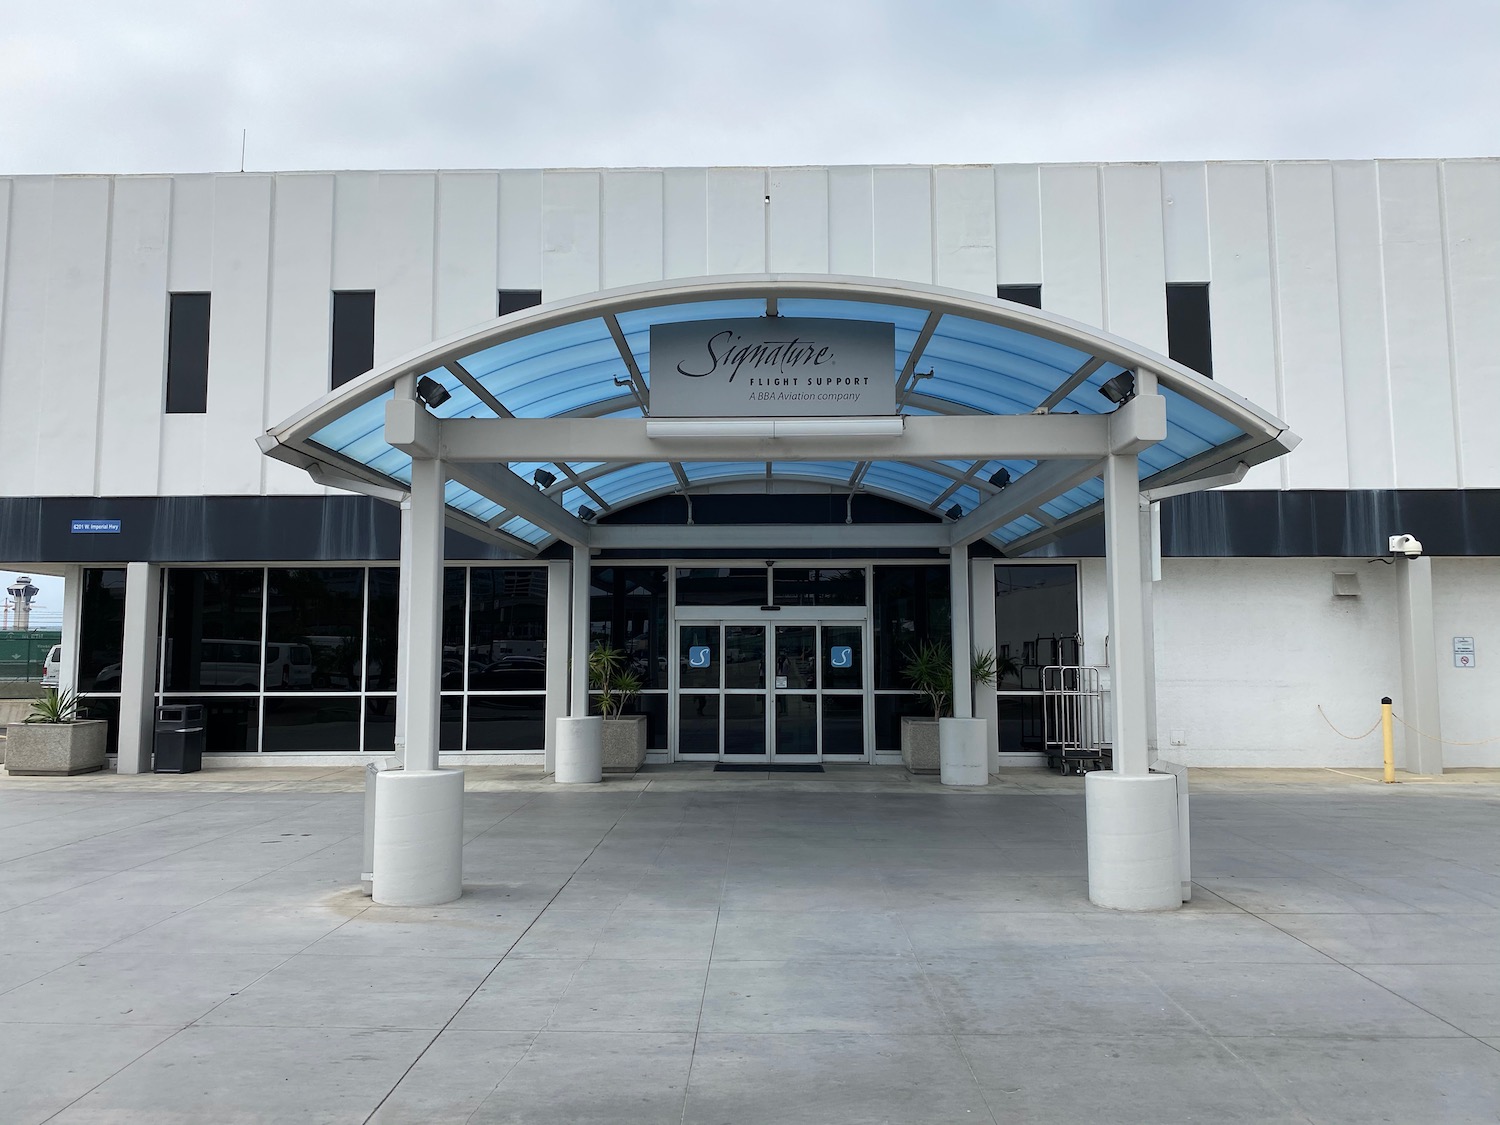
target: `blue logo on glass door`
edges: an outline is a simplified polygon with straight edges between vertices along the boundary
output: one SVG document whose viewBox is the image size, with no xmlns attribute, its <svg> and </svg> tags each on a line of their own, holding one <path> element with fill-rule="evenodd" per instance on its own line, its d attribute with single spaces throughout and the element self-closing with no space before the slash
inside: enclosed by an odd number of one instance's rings
<svg viewBox="0 0 1500 1125">
<path fill-rule="evenodd" d="M 705 669 L 711 666 L 711 649 L 707 646 L 690 646 L 688 655 L 690 668 Z"/>
<path fill-rule="evenodd" d="M 830 651 L 830 663 L 833 668 L 842 669 L 852 667 L 852 646 L 831 646 Z"/>
</svg>

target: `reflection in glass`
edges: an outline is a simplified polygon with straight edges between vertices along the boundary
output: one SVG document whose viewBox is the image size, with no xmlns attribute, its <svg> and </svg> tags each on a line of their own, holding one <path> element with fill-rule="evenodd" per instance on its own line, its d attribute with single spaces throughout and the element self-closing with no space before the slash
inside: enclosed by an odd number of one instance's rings
<svg viewBox="0 0 1500 1125">
<path fill-rule="evenodd" d="M 360 701 L 356 698 L 340 697 L 280 696 L 265 698 L 263 749 L 268 752 L 334 751 L 358 751 L 360 738 Z"/>
<path fill-rule="evenodd" d="M 725 625 L 724 630 L 724 687 L 729 688 L 765 688 L 765 626 Z"/>
<path fill-rule="evenodd" d="M 684 625 L 679 628 L 679 686 L 684 689 L 706 689 L 720 687 L 719 627 L 712 625 Z"/>
<path fill-rule="evenodd" d="M 823 627 L 823 651 L 824 687 L 828 689 L 845 689 L 858 690 L 862 685 L 862 627 L 857 625 L 828 625 Z"/>
<path fill-rule="evenodd" d="M 921 640 L 932 638 L 946 640 L 951 636 L 950 619 L 949 572 L 947 566 L 877 566 L 874 570 L 874 627 L 875 688 L 880 689 L 901 689 L 907 686 L 901 674 L 908 653 Z"/>
<path fill-rule="evenodd" d="M 811 625 L 775 626 L 776 672 L 776 687 L 780 689 L 815 689 L 817 685 L 818 662 L 816 656 L 816 627 Z"/>
<path fill-rule="evenodd" d="M 775 751 L 777 755 L 817 755 L 817 724 L 818 718 L 817 695 L 809 693 L 778 693 L 775 698 L 776 717 L 775 724 Z"/>
<path fill-rule="evenodd" d="M 523 691 L 545 689 L 547 576 L 544 568 L 499 568 L 475 567 L 470 569 L 469 628 L 469 690 Z"/>
<path fill-rule="evenodd" d="M 676 572 L 676 588 L 677 604 L 685 606 L 761 606 L 767 603 L 767 571 L 765 567 L 678 568 Z"/>
<path fill-rule="evenodd" d="M 864 606 L 866 601 L 866 581 L 864 568 L 844 569 L 788 568 L 778 567 L 773 569 L 774 604 L 782 606 Z"/>
<path fill-rule="evenodd" d="M 366 676 L 365 691 L 390 691 L 395 690 L 398 641 L 399 591 L 399 568 L 379 567 L 369 569 L 369 600 L 366 651 Z"/>
<path fill-rule="evenodd" d="M 764 694 L 747 695 L 725 695 L 724 752 L 731 755 L 755 755 L 764 756 L 766 752 L 766 719 Z"/>
<path fill-rule="evenodd" d="M 663 567 L 594 567 L 592 573 L 590 644 L 606 644 L 624 652 L 630 666 L 647 690 L 666 688 L 668 667 L 667 640 L 667 570 Z"/>
<path fill-rule="evenodd" d="M 272 568 L 268 572 L 265 684 L 268 691 L 359 691 L 361 686 L 365 570 L 358 568 Z M 269 741 L 271 725 L 268 712 L 266 727 Z"/>
<path fill-rule="evenodd" d="M 163 643 L 165 691 L 255 692 L 260 682 L 263 578 L 263 569 L 180 569 L 166 572 L 166 614 Z"/>
<path fill-rule="evenodd" d="M 719 731 L 720 696 L 716 694 L 700 693 L 681 693 L 679 697 L 679 754 L 718 754 L 720 746 Z"/>
<path fill-rule="evenodd" d="M 83 573 L 77 680 L 77 689 L 80 693 L 95 692 L 118 693 L 121 689 L 121 677 L 126 571 L 122 568 L 86 568 Z"/>
<path fill-rule="evenodd" d="M 1045 564 L 1039 565 L 997 564 L 995 568 L 996 598 L 996 652 L 1002 672 L 999 689 L 1041 690 L 1041 668 L 1053 665 L 1075 665 L 1081 662 L 1078 613 L 1077 568 L 1070 564 Z"/>
<path fill-rule="evenodd" d="M 468 700 L 468 751 L 528 750 L 543 746 L 545 725 L 545 696 L 539 695 L 475 697 Z"/>
<path fill-rule="evenodd" d="M 864 700 L 862 695 L 824 695 L 822 699 L 822 754 L 827 755 L 842 755 L 856 756 L 864 754 Z"/>
<path fill-rule="evenodd" d="M 464 639 L 465 621 L 465 595 L 466 569 L 461 567 L 448 567 L 444 569 L 442 603 L 442 651 L 440 679 L 441 690 L 463 690 L 466 680 L 466 665 Z"/>
</svg>

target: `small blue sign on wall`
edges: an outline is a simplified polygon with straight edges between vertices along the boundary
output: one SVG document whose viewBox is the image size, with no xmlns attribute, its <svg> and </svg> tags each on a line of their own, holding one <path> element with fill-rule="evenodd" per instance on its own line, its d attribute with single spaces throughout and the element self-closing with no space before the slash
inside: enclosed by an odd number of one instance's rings
<svg viewBox="0 0 1500 1125">
<path fill-rule="evenodd" d="M 117 519 L 72 519 L 71 524 L 71 534 L 119 534 L 121 530 L 121 521 Z"/>
<path fill-rule="evenodd" d="M 696 669 L 705 669 L 711 666 L 711 649 L 707 646 L 689 646 L 689 666 Z"/>
<path fill-rule="evenodd" d="M 830 663 L 833 668 L 843 669 L 852 667 L 852 646 L 831 646 L 830 651 Z"/>
</svg>

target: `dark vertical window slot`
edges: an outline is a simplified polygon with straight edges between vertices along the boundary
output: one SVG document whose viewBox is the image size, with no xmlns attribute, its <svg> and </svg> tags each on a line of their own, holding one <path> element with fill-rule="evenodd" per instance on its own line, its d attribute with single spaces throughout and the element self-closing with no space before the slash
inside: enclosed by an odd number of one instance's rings
<svg viewBox="0 0 1500 1125">
<path fill-rule="evenodd" d="M 333 293 L 332 347 L 331 364 L 331 386 L 335 388 L 372 369 L 374 364 L 375 295 L 374 291 L 345 291 Z"/>
<path fill-rule="evenodd" d="M 1209 285 L 1200 283 L 1179 283 L 1166 285 L 1166 298 L 1169 358 L 1208 377 L 1213 378 Z"/>
<path fill-rule="evenodd" d="M 169 297 L 166 403 L 166 413 L 205 413 L 207 401 L 211 297 L 209 293 L 171 293 Z"/>
<path fill-rule="evenodd" d="M 1041 308 L 1041 285 L 998 285 L 997 290 L 997 298 L 1039 309 Z"/>
<path fill-rule="evenodd" d="M 502 289 L 498 292 L 497 316 L 504 316 L 542 304 L 542 294 L 540 290 L 530 290 Z"/>
</svg>

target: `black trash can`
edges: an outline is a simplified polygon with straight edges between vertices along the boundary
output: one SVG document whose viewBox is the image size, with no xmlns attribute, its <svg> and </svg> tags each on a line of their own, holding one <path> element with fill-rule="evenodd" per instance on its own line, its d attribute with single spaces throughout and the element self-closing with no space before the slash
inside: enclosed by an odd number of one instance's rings
<svg viewBox="0 0 1500 1125">
<path fill-rule="evenodd" d="M 200 704 L 162 706 L 158 708 L 155 731 L 153 773 L 188 773 L 201 771 L 204 740 L 204 707 Z"/>
</svg>

